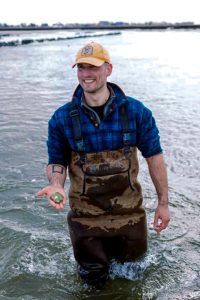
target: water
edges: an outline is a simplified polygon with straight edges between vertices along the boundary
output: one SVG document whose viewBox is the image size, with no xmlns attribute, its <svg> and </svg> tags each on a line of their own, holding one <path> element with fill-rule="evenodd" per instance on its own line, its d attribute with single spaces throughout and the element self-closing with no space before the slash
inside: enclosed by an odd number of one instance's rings
<svg viewBox="0 0 200 300">
<path fill-rule="evenodd" d="M 35 196 L 36 192 L 47 183 L 45 169 L 47 160 L 46 147 L 47 125 L 48 120 L 55 109 L 69 100 L 77 83 L 75 70 L 71 68 L 75 53 L 81 45 L 92 38 L 81 37 L 74 39 L 38 42 L 14 47 L 0 47 L 0 104 L 0 134 L 1 138 L 0 149 L 0 238 L 1 242 L 0 253 L 0 300 L 51 300 L 103 299 L 108 300 L 151 299 L 165 300 L 170 299 L 200 299 L 200 223 L 199 218 L 200 206 L 199 202 L 200 186 L 200 150 L 200 62 L 199 58 L 200 48 L 200 31 L 136 31 L 126 30 L 119 35 L 109 36 L 101 36 L 93 38 L 107 46 L 111 53 L 114 66 L 113 73 L 109 80 L 118 84 L 130 95 L 141 100 L 153 111 L 159 127 L 169 175 L 170 207 L 172 220 L 169 228 L 158 236 L 153 230 L 152 225 L 156 200 L 156 193 L 150 181 L 145 160 L 140 155 L 140 178 L 144 192 L 144 203 L 148 214 L 149 248 L 145 257 L 140 261 L 123 265 L 112 263 L 110 271 L 110 280 L 102 290 L 91 289 L 78 278 L 66 221 L 68 206 L 62 212 L 55 211 L 44 198 L 40 199 Z M 70 183 L 67 179 L 66 190 Z M 37 35 L 37 31 L 31 34 Z M 12 39 L 12 35 L 6 38 Z"/>
</svg>

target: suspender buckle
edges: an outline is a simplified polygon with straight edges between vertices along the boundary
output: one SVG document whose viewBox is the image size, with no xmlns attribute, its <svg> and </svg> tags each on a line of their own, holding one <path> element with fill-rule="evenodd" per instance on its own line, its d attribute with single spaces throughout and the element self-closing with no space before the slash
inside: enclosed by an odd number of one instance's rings
<svg viewBox="0 0 200 300">
<path fill-rule="evenodd" d="M 71 109 L 70 114 L 71 117 L 75 117 L 79 116 L 79 113 L 77 109 L 73 110 L 72 111 Z"/>
</svg>

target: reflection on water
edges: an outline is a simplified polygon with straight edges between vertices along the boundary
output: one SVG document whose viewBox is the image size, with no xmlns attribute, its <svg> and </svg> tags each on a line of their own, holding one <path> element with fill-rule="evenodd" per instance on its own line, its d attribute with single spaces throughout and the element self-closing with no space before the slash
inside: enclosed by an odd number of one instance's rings
<svg viewBox="0 0 200 300">
<path fill-rule="evenodd" d="M 200 50 L 199 31 L 123 31 L 121 35 L 99 37 L 95 39 L 103 43 L 111 52 L 114 70 L 110 80 L 116 82 L 130 95 L 141 100 L 152 109 L 159 126 L 169 174 L 170 202 L 172 221 L 169 228 L 158 236 L 152 228 L 156 198 L 154 189 L 150 181 L 145 161 L 139 156 L 140 166 L 140 178 L 144 191 L 144 202 L 148 217 L 149 239 L 149 249 L 144 258 L 137 262 L 122 265 L 113 261 L 110 270 L 110 279 L 104 288 L 100 290 L 91 289 L 78 278 L 66 221 L 68 206 L 60 213 L 51 208 L 46 200 L 35 197 L 35 192 L 46 184 L 45 166 L 47 161 L 46 146 L 47 124 L 49 118 L 55 109 L 69 100 L 77 83 L 75 70 L 71 68 L 75 52 L 87 40 L 81 39 L 33 44 L 17 47 L 1 47 L 0 52 L 0 71 L 2 75 L 0 83 L 1 106 L 0 111 L 0 131 L 1 135 L 0 152 L 0 193 L 1 197 L 0 216 L 1 261 L 0 268 L 0 299 L 10 300 L 35 299 L 47 300 L 72 299 L 135 299 L 200 299 L 199 260 L 200 247 L 199 236 L 199 199 L 200 158 L 198 149 L 200 149 L 200 104 L 199 100 L 200 66 L 199 56 Z M 66 190 L 69 185 L 69 180 L 66 181 Z"/>
</svg>

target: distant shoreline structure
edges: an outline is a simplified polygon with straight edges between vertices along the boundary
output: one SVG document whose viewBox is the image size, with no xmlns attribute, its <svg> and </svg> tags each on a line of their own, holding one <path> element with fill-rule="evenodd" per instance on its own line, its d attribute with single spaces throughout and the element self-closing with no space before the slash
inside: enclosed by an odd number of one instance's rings
<svg viewBox="0 0 200 300">
<path fill-rule="evenodd" d="M 158 23 L 156 22 L 137 23 L 130 23 L 118 22 L 112 23 L 105 21 L 101 21 L 100 23 L 94 24 L 87 23 L 85 24 L 67 24 L 57 23 L 52 25 L 48 25 L 46 22 L 40 25 L 33 24 L 35 23 L 27 24 L 23 23 L 19 25 L 13 25 L 1 24 L 0 22 L 0 31 L 29 30 L 73 30 L 77 29 L 82 30 L 110 30 L 115 29 L 113 30 L 119 29 L 117 30 L 130 29 L 155 30 L 178 29 L 200 29 L 200 24 L 195 24 L 192 22 L 170 23 L 164 22 Z"/>
</svg>

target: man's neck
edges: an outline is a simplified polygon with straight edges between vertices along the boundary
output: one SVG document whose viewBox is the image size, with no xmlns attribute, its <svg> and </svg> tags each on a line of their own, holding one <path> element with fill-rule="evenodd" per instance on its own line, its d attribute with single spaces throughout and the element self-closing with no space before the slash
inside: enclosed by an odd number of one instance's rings
<svg viewBox="0 0 200 300">
<path fill-rule="evenodd" d="M 106 86 L 106 88 L 102 90 L 95 93 L 90 93 L 84 92 L 85 102 L 86 100 L 87 105 L 92 106 L 90 107 L 97 106 L 101 106 L 105 104 L 109 98 L 110 94 L 110 92 L 108 88 Z"/>
</svg>

